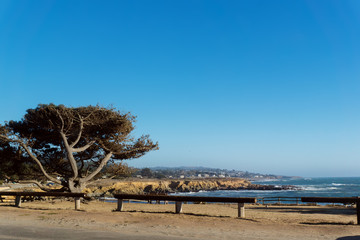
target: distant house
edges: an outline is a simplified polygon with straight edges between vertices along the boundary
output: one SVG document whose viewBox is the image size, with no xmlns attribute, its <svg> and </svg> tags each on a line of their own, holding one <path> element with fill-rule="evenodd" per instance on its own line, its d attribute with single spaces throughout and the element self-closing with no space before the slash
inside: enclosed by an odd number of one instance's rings
<svg viewBox="0 0 360 240">
<path fill-rule="evenodd" d="M 180 175 L 179 177 L 180 179 L 184 179 L 186 177 L 184 175 Z"/>
</svg>

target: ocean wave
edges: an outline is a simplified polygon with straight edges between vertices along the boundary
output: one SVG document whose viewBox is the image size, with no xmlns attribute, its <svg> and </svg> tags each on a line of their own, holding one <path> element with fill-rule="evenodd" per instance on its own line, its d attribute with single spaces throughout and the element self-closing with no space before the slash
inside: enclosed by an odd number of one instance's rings
<svg viewBox="0 0 360 240">
<path fill-rule="evenodd" d="M 348 184 L 334 183 L 333 183 L 330 185 L 337 186 L 341 186 L 350 185 Z"/>
<path fill-rule="evenodd" d="M 337 186 L 359 186 L 359 184 L 349 184 L 337 183 L 333 183 L 330 185 Z"/>
<path fill-rule="evenodd" d="M 309 178 L 305 179 L 296 179 L 296 180 L 287 182 L 287 183 L 296 187 L 298 189 L 292 190 L 223 190 L 213 191 L 198 193 L 190 193 L 193 196 L 200 195 L 198 196 L 235 197 L 275 197 L 280 196 L 293 197 L 306 196 L 327 197 L 331 196 L 336 197 L 343 197 L 360 196 L 360 178 Z M 273 183 L 273 185 L 281 186 L 282 181 L 278 181 Z M 190 194 L 188 193 L 182 193 L 185 195 Z"/>
<path fill-rule="evenodd" d="M 339 188 L 335 187 L 323 187 L 307 186 L 300 186 L 299 185 L 300 189 L 307 191 L 320 191 L 335 190 Z"/>
<path fill-rule="evenodd" d="M 296 191 L 294 190 L 224 190 L 228 192 L 231 191 L 233 193 L 242 193 L 240 194 L 249 193 L 281 193 L 291 191 Z"/>
<path fill-rule="evenodd" d="M 202 192 L 208 192 L 206 191 L 200 190 L 202 191 L 196 192 L 191 192 L 193 191 L 187 192 L 181 192 L 171 193 L 168 195 L 189 195 L 196 194 Z"/>
</svg>

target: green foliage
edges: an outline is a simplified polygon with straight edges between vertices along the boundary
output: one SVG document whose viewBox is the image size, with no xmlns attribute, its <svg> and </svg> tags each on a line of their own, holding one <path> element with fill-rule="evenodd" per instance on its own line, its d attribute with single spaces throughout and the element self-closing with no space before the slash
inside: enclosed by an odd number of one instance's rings
<svg viewBox="0 0 360 240">
<path fill-rule="evenodd" d="M 11 144 L 7 142 L 0 142 L 0 179 L 13 179 L 15 180 L 20 178 L 25 179 L 31 179 L 36 173 L 36 169 L 34 169 L 32 164 L 30 163 L 30 159 L 24 156 L 18 148 Z"/>
<path fill-rule="evenodd" d="M 108 177 L 117 178 L 127 178 L 132 176 L 132 175 L 136 170 L 133 168 L 129 167 L 126 163 L 122 162 L 117 162 L 119 163 L 111 163 L 106 166 L 103 170 L 101 175 Z"/>
<path fill-rule="evenodd" d="M 164 173 L 159 172 L 155 172 L 153 175 L 155 178 L 160 179 L 166 178 L 166 175 L 162 174 Z"/>
<path fill-rule="evenodd" d="M 149 168 L 143 168 L 140 172 L 141 176 L 149 178 L 152 178 L 153 177 L 153 173 L 151 169 Z"/>
<path fill-rule="evenodd" d="M 42 104 L 34 109 L 28 109 L 26 114 L 21 121 L 10 121 L 3 126 L 0 125 L 0 157 L 1 175 L 16 173 L 19 178 L 23 178 L 27 173 L 38 177 L 42 175 L 48 179 L 63 185 L 67 189 L 78 187 L 83 188 L 85 184 L 93 178 L 109 163 L 119 160 L 123 160 L 141 157 L 149 151 L 158 149 L 158 144 L 153 142 L 147 134 L 136 139 L 130 135 L 134 128 L 135 117 L 129 113 L 122 113 L 113 108 L 106 108 L 98 106 L 90 106 L 73 108 L 62 105 Z M 61 182 L 57 177 L 62 178 Z"/>
</svg>

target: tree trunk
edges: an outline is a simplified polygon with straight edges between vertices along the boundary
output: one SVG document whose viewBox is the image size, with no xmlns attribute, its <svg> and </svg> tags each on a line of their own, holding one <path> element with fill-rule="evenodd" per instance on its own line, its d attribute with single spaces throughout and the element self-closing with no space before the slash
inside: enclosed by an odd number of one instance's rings
<svg viewBox="0 0 360 240">
<path fill-rule="evenodd" d="M 81 193 L 84 189 L 86 186 L 86 184 L 78 180 L 69 180 L 68 183 L 68 187 L 71 193 Z"/>
</svg>

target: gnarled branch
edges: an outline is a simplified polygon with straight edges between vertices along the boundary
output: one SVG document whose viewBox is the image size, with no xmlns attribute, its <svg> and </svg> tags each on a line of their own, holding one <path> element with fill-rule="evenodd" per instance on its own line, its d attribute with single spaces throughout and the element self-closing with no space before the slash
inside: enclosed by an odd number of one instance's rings
<svg viewBox="0 0 360 240">
<path fill-rule="evenodd" d="M 94 141 L 92 141 L 90 142 L 84 146 L 79 148 L 72 148 L 72 151 L 75 152 L 81 152 L 86 150 L 92 145 L 96 142 Z"/>
<path fill-rule="evenodd" d="M 70 143 L 70 147 L 71 147 L 73 148 L 79 141 L 82 135 L 83 127 L 83 121 L 82 117 L 78 114 L 80 122 L 80 127 L 78 135 L 76 140 L 71 144 Z"/>
<path fill-rule="evenodd" d="M 111 152 L 107 154 L 101 161 L 99 165 L 96 170 L 95 170 L 90 174 L 81 180 L 84 182 L 86 182 L 90 180 L 98 174 L 107 163 L 109 161 L 113 154 L 112 152 Z"/>
<path fill-rule="evenodd" d="M 78 169 L 76 161 L 74 158 L 73 154 L 73 150 L 69 145 L 66 135 L 62 132 L 60 134 L 63 140 L 67 153 L 68 159 L 70 163 L 71 167 L 73 171 L 73 177 L 74 179 L 77 178 L 78 174 Z"/>
<path fill-rule="evenodd" d="M 11 139 L 2 135 L 0 135 L 1 138 L 4 139 L 9 142 L 14 142 L 19 144 L 27 153 L 31 158 L 31 159 L 35 161 L 39 167 L 41 171 L 44 175 L 46 177 L 50 180 L 56 183 L 61 184 L 61 181 L 51 176 L 47 173 L 39 159 L 33 154 L 25 143 L 17 139 Z"/>
<path fill-rule="evenodd" d="M 19 183 L 26 184 L 34 184 L 38 186 L 41 190 L 48 192 L 52 191 L 53 192 L 63 192 L 64 188 L 58 189 L 53 189 L 46 186 L 35 180 L 20 180 Z"/>
</svg>

